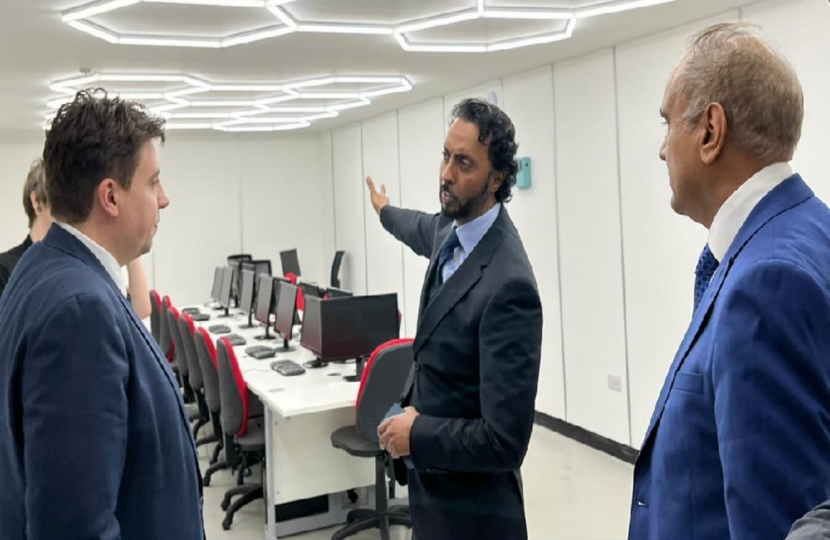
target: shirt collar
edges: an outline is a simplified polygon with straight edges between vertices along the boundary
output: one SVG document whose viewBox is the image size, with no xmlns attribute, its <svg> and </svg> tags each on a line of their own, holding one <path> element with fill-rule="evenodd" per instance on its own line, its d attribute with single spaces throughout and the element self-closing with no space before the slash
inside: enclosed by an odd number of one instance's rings
<svg viewBox="0 0 830 540">
<path fill-rule="evenodd" d="M 793 175 L 792 167 L 787 162 L 779 162 L 766 167 L 758 172 L 741 185 L 724 203 L 717 213 L 709 229 L 708 242 L 709 247 L 716 259 L 721 262 L 744 223 L 757 204 L 771 191 L 785 180 Z"/>
<path fill-rule="evenodd" d="M 120 266 L 112 255 L 106 250 L 86 235 L 76 228 L 63 222 L 55 221 L 56 224 L 71 234 L 87 247 L 100 262 L 123 296 L 127 297 L 127 287 Z"/>
<path fill-rule="evenodd" d="M 502 204 L 497 202 L 493 207 L 484 214 L 463 225 L 458 225 L 456 221 L 454 224 L 459 241 L 464 252 L 469 254 L 478 244 L 493 225 L 499 214 Z"/>
</svg>

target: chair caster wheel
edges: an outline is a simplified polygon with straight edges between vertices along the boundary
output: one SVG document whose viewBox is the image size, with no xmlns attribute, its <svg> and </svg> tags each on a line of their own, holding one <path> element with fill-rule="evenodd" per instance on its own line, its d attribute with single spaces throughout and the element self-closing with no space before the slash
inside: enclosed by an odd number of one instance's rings
<svg viewBox="0 0 830 540">
<path fill-rule="evenodd" d="M 223 520 L 222 525 L 224 531 L 228 531 L 231 527 L 232 523 L 231 520 L 227 519 Z"/>
<path fill-rule="evenodd" d="M 210 477 L 205 477 L 203 480 L 203 486 L 206 487 L 210 486 L 210 481 L 211 483 Z"/>
<path fill-rule="evenodd" d="M 244 472 L 244 477 L 248 478 L 251 477 L 252 473 L 251 469 L 250 468 L 246 468 Z"/>
</svg>

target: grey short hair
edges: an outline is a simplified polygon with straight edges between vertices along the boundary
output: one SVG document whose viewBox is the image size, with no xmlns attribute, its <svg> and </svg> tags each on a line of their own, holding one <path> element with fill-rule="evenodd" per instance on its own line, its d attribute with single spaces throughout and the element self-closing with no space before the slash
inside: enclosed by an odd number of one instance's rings
<svg viewBox="0 0 830 540">
<path fill-rule="evenodd" d="M 786 58 L 772 47 L 762 36 L 758 27 L 740 23 L 725 23 L 712 26 L 695 36 L 676 71 L 677 92 L 686 100 L 687 108 L 684 118 L 686 129 L 692 129 L 699 121 L 710 103 L 719 103 L 724 109 L 728 123 L 728 135 L 737 147 L 752 156 L 770 161 L 790 161 L 801 136 L 804 111 L 802 88 L 795 71 Z"/>
</svg>

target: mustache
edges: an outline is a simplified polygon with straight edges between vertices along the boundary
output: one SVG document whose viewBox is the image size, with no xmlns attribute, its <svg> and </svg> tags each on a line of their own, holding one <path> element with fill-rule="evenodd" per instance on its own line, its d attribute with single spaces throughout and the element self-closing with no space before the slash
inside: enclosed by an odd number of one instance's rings
<svg viewBox="0 0 830 540">
<path fill-rule="evenodd" d="M 446 195 L 457 201 L 458 197 L 453 193 L 447 185 L 442 185 L 441 188 L 441 193 Z"/>
</svg>

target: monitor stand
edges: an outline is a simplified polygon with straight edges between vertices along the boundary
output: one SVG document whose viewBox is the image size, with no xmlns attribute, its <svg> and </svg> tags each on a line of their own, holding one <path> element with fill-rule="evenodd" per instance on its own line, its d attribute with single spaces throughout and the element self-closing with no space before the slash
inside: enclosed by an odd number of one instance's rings
<svg viewBox="0 0 830 540">
<path fill-rule="evenodd" d="M 276 353 L 287 352 L 293 352 L 297 349 L 296 348 L 289 345 L 289 339 L 284 339 L 283 342 L 283 346 L 275 349 Z"/>
<path fill-rule="evenodd" d="M 249 312 L 248 316 L 248 320 L 247 324 L 240 325 L 239 328 L 242 329 L 248 329 L 255 328 L 255 326 L 253 323 L 252 316 L 252 312 Z"/>
<path fill-rule="evenodd" d="M 317 357 L 314 360 L 303 363 L 303 366 L 309 369 L 317 369 L 325 367 L 326 365 L 321 358 Z"/>
<path fill-rule="evenodd" d="M 345 375 L 344 379 L 349 382 L 360 382 L 364 371 L 365 358 L 362 357 L 355 360 L 356 371 L 356 375 Z"/>
<path fill-rule="evenodd" d="M 225 308 L 219 308 L 224 310 L 224 314 L 218 315 L 218 318 L 228 318 L 232 317 L 229 310 L 231 308 L 227 307 L 223 307 Z"/>
<path fill-rule="evenodd" d="M 265 329 L 266 331 L 264 335 L 255 336 L 255 338 L 254 339 L 262 341 L 263 340 L 272 340 L 276 339 L 275 336 L 271 335 L 269 331 L 270 327 L 266 325 Z"/>
</svg>

